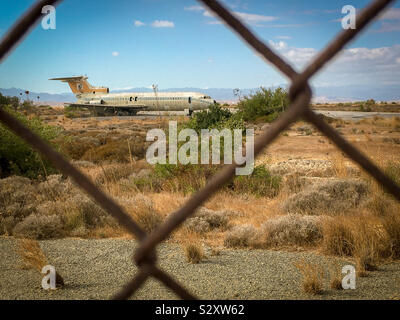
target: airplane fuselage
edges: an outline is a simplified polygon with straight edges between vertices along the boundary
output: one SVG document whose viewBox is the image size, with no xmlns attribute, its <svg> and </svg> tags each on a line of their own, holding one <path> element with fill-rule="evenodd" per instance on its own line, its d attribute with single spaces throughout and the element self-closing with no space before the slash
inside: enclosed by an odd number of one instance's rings
<svg viewBox="0 0 400 320">
<path fill-rule="evenodd" d="M 85 94 L 77 95 L 78 100 L 76 104 L 88 105 L 119 108 L 137 108 L 138 110 L 155 111 L 182 111 L 187 109 L 192 111 L 195 110 L 203 110 L 208 108 L 212 104 L 216 102 L 208 96 L 201 93 L 191 92 L 161 92 L 156 95 L 153 93 L 146 93 L 132 92 L 130 93 L 125 93 Z"/>
</svg>

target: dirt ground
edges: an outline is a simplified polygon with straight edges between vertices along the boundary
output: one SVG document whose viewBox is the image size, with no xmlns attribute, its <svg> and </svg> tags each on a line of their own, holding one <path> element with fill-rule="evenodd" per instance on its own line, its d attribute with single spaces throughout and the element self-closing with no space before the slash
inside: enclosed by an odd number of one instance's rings
<svg viewBox="0 0 400 320">
<path fill-rule="evenodd" d="M 400 263 L 393 263 L 380 266 L 379 270 L 369 273 L 368 277 L 356 279 L 356 290 L 334 290 L 330 288 L 330 269 L 337 264 L 341 266 L 352 264 L 353 261 L 323 256 L 313 252 L 287 252 L 264 250 L 224 250 L 217 256 L 208 255 L 207 259 L 199 264 L 190 264 L 186 262 L 181 247 L 173 244 L 161 244 L 158 250 L 160 267 L 171 274 L 191 292 L 203 299 L 358 299 L 400 299 Z M 77 239 L 68 239 L 40 241 L 41 246 L 48 257 L 49 261 L 64 278 L 65 287 L 51 292 L 41 289 L 41 275 L 37 271 L 21 269 L 21 262 L 15 251 L 15 240 L 11 238 L 0 238 L 0 299 L 107 299 L 113 296 L 137 271 L 131 259 L 136 244 L 134 240 L 118 239 L 89 240 Z M 325 271 L 323 291 L 320 295 L 310 295 L 303 293 L 301 286 L 301 276 L 293 264 L 301 260 L 305 260 L 320 266 Z M 176 299 L 175 295 L 157 281 L 150 279 L 131 299 Z"/>
</svg>

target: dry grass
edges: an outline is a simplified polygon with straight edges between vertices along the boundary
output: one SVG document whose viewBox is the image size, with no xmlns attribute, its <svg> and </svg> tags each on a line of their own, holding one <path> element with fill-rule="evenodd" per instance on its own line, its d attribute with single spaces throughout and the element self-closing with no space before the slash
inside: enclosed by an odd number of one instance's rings
<svg viewBox="0 0 400 320">
<path fill-rule="evenodd" d="M 304 260 L 299 261 L 293 264 L 303 277 L 302 282 L 302 289 L 305 293 L 313 295 L 318 295 L 323 293 L 323 279 L 324 273 L 320 266 L 308 262 Z"/>
<path fill-rule="evenodd" d="M 269 219 L 261 226 L 258 240 L 262 247 L 297 247 L 295 246 L 304 247 L 316 246 L 322 238 L 321 221 L 320 217 L 312 216 L 287 215 Z"/>
<path fill-rule="evenodd" d="M 204 253 L 201 244 L 197 243 L 188 243 L 184 245 L 184 249 L 186 258 L 189 263 L 197 264 L 201 262 L 204 258 Z"/>
<path fill-rule="evenodd" d="M 130 197 L 122 198 L 118 199 L 120 203 L 138 224 L 142 228 L 148 233 L 150 233 L 156 229 L 163 221 L 163 216 L 154 208 L 152 200 L 148 197 L 141 194 L 137 194 Z"/>
<path fill-rule="evenodd" d="M 303 191 L 288 197 L 283 204 L 283 209 L 288 213 L 300 214 L 317 215 L 325 214 L 332 215 L 344 212 L 346 210 L 357 207 L 367 196 L 368 190 L 366 183 L 361 180 L 328 179 L 312 185 Z"/>
<path fill-rule="evenodd" d="M 340 264 L 339 263 L 335 263 L 330 269 L 330 288 L 334 290 L 343 290 L 342 281 L 343 276 L 342 272 L 342 268 Z"/>
<path fill-rule="evenodd" d="M 227 247 L 238 248 L 243 248 L 248 247 L 254 244 L 256 232 L 256 228 L 254 226 L 250 225 L 239 225 L 241 226 L 236 226 L 226 233 L 224 241 L 224 245 Z"/>
<path fill-rule="evenodd" d="M 18 239 L 16 246 L 16 251 L 21 258 L 23 265 L 22 264 L 23 269 L 33 269 L 41 273 L 43 266 L 49 265 L 47 259 L 43 251 L 40 246 L 38 241 L 29 239 Z"/>
<path fill-rule="evenodd" d="M 194 264 L 198 264 L 199 263 L 206 258 L 204 251 L 203 246 L 200 240 L 197 235 L 189 231 L 185 231 L 185 235 L 186 241 L 182 243 L 182 245 L 185 255 L 187 262 Z"/>
<path fill-rule="evenodd" d="M 40 246 L 38 241 L 29 239 L 19 239 L 17 245 L 16 252 L 21 258 L 23 264 L 22 267 L 24 269 L 31 269 L 35 270 L 41 274 L 43 267 L 49 264 L 47 259 L 43 251 Z M 56 287 L 60 288 L 64 286 L 64 280 L 62 276 L 56 271 Z"/>
<path fill-rule="evenodd" d="M 375 216 L 367 213 L 362 214 L 356 214 L 348 216 L 343 216 L 325 220 L 323 227 L 323 239 L 321 247 L 323 253 L 344 256 L 351 256 L 355 258 L 359 275 L 371 271 L 376 270 L 377 266 L 384 260 L 389 259 L 398 259 L 400 239 L 400 219 L 398 214 L 382 217 Z"/>
</svg>

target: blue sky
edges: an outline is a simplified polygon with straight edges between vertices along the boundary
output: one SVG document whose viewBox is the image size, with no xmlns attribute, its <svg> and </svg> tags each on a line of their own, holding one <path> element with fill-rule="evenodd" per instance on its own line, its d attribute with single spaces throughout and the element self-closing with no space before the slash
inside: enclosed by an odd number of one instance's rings
<svg viewBox="0 0 400 320">
<path fill-rule="evenodd" d="M 147 87 L 156 82 L 160 88 L 180 88 L 187 87 L 210 88 L 250 88 L 283 84 L 287 81 L 273 68 L 266 64 L 225 26 L 216 19 L 196 1 L 170 0 L 112 0 L 65 0 L 56 8 L 56 30 L 44 30 L 39 23 L 30 34 L 0 66 L 0 88 L 16 87 L 38 92 L 60 93 L 69 91 L 65 84 L 49 81 L 48 78 L 86 74 L 92 84 L 108 86 L 112 89 L 135 87 Z M 350 4 L 357 8 L 362 8 L 370 1 L 352 0 L 339 1 L 295 0 L 272 1 L 224 0 L 225 4 L 240 17 L 265 41 L 292 63 L 299 70 L 341 30 L 341 23 L 336 20 L 344 16 L 341 12 L 342 6 Z M 378 84 L 383 86 L 400 84 L 400 1 L 376 21 L 333 63 L 312 81 L 315 86 L 363 85 L 373 87 Z M 0 0 L 0 37 L 12 24 L 34 1 L 30 0 Z"/>
</svg>

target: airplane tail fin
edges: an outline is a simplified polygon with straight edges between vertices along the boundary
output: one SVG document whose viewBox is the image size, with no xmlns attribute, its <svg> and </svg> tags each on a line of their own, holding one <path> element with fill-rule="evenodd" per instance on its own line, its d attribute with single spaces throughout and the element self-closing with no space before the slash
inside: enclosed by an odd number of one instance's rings
<svg viewBox="0 0 400 320">
<path fill-rule="evenodd" d="M 108 88 L 100 87 L 94 87 L 90 85 L 88 81 L 87 82 L 88 77 L 84 76 L 79 76 L 75 77 L 55 78 L 49 79 L 50 80 L 56 80 L 64 82 L 67 82 L 71 89 L 71 90 L 76 96 L 87 93 L 93 94 L 100 93 L 109 93 L 109 89 Z"/>
</svg>

